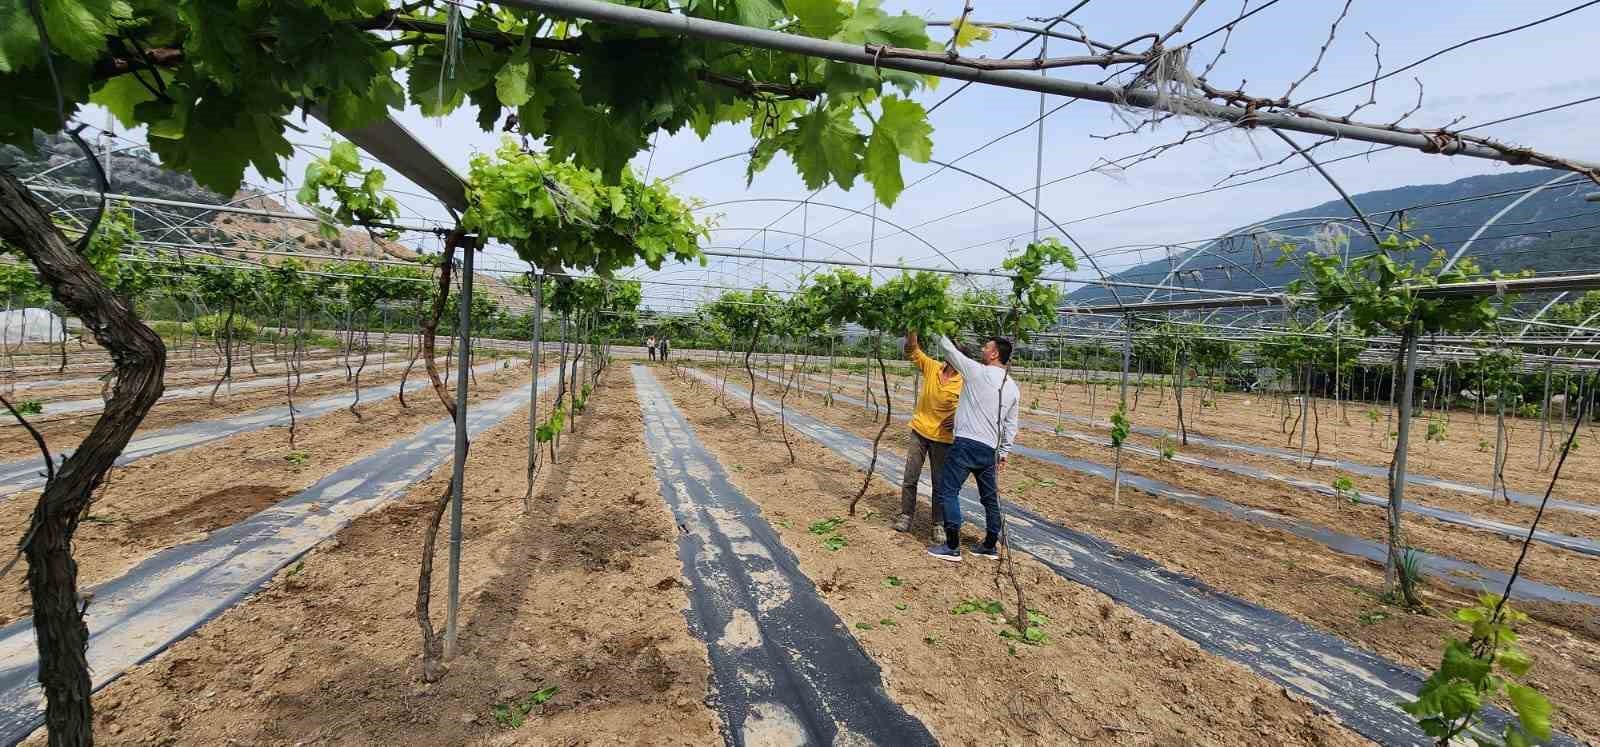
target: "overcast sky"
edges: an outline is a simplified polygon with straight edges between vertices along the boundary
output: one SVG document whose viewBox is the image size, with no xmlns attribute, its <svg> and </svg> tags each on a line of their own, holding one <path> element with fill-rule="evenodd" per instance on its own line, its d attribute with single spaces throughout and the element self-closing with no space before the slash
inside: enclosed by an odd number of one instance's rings
<svg viewBox="0 0 1600 747">
<path fill-rule="evenodd" d="M 777 221 L 808 193 L 782 155 L 747 188 L 744 156 L 686 173 L 672 182 L 679 194 L 704 200 L 718 225 L 708 245 L 791 256 L 872 258 L 874 262 L 991 268 L 1030 236 L 1033 212 L 1011 198 L 937 222 L 926 222 L 1004 195 L 973 177 L 947 170 L 905 192 L 893 209 L 880 208 L 876 241 L 869 241 L 871 220 L 827 205 L 871 212 L 871 187 L 859 182 L 851 192 L 827 188 L 806 208 Z M 1325 181 L 1309 171 L 1100 218 L 1103 213 L 1211 187 L 1232 172 L 1278 160 L 1285 147 L 1271 135 L 1235 131 L 1182 146 L 1119 174 L 1087 173 L 1043 187 L 1041 207 L 1091 254 L 1131 245 L 1196 241 L 1277 213 L 1304 208 L 1337 197 Z M 1407 121 L 1415 126 L 1484 122 L 1600 93 L 1600 76 L 1586 62 L 1600 43 L 1600 5 L 1539 26 L 1449 53 L 1379 84 L 1376 103 L 1356 118 L 1387 123 L 1416 104 L 1418 76 L 1425 90 L 1422 108 Z M 1466 39 L 1526 23 L 1576 5 L 1578 0 L 1475 0 L 1386 2 L 1355 0 L 1319 70 L 1294 93 L 1297 101 L 1363 82 L 1375 73 L 1372 36 L 1380 43 L 1386 72 Z M 1255 95 L 1278 96 L 1309 69 L 1343 4 L 1342 0 L 1283 0 L 1240 24 L 1210 79 L 1218 87 L 1244 86 Z M 1171 121 L 1149 133 L 1100 140 L 1127 127 L 1107 105 L 1080 101 L 1045 119 L 1042 170 L 1046 183 L 1180 137 L 1193 122 Z M 933 113 L 935 160 L 949 161 L 1038 117 L 1039 94 L 974 85 Z M 1514 167 L 1496 162 L 1392 150 L 1331 165 L 1330 170 L 1351 193 L 1503 172 Z M 1598 102 L 1475 131 L 1573 158 L 1600 160 L 1593 122 Z M 1072 17 L 1095 39 L 1116 42 L 1147 32 L 1167 30 L 1190 5 L 1189 0 L 1092 1 Z M 703 142 L 688 131 L 660 139 L 653 155 L 641 154 L 634 165 L 657 178 L 751 147 L 748 129 L 724 125 Z M 478 131 L 472 111 L 431 120 L 411 110 L 395 117 L 462 174 L 472 153 L 495 148 L 499 136 Z M 964 159 L 960 165 L 1032 198 L 1038 133 L 1032 127 Z M 791 286 L 796 268 L 792 263 L 726 261 L 635 274 L 660 280 L 746 286 L 765 281 L 777 287 Z M 1069 3 L 974 0 L 976 20 L 1018 22 L 1062 12 Z M 1239 0 L 1211 0 L 1192 18 L 1177 43 L 1211 31 L 1239 15 Z M 959 1 L 887 0 L 888 9 L 945 20 L 961 10 Z M 706 291 L 647 284 L 648 303 L 662 309 L 683 309 Z M 1000 57 L 1025 38 L 1021 33 L 996 31 L 993 40 L 967 53 Z M 1105 272 L 1165 256 L 1165 249 L 1106 254 Z M 1343 114 L 1369 94 L 1366 88 L 1314 104 L 1319 111 Z M 1197 70 L 1213 57 L 1223 37 L 1219 34 L 1198 45 L 1191 64 Z M 446 213 L 422 198 L 401 196 L 408 209 L 433 218 Z M 1323 160 L 1369 149 L 1347 141 L 1316 151 Z M 959 86 L 946 81 L 919 96 L 928 106 Z M 1052 72 L 1093 83 L 1104 73 L 1095 68 Z M 937 169 L 932 165 L 905 164 L 907 184 Z M 287 166 L 292 181 L 304 170 L 304 155 Z M 1056 39 L 1051 55 L 1081 52 Z M 296 141 L 322 144 L 326 136 L 315 130 Z M 799 236 L 803 221 L 815 237 L 803 246 Z M 1044 104 L 1052 109 L 1067 100 L 1050 96 Z M 918 227 L 908 236 L 891 226 Z M 1085 262 L 1081 277 L 1096 276 Z M 1274 171 L 1303 165 L 1292 160 Z"/>
</svg>

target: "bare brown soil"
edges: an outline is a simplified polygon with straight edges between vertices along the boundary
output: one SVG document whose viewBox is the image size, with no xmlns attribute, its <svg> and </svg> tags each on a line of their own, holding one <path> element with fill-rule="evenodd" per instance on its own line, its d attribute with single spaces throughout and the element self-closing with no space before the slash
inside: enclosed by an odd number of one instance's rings
<svg viewBox="0 0 1600 747">
<path fill-rule="evenodd" d="M 704 704 L 708 671 L 704 646 L 687 632 L 673 524 L 661 499 L 640 435 L 639 410 L 625 373 L 609 373 L 554 467 L 546 464 L 532 515 L 522 514 L 527 413 L 516 414 L 477 438 L 467 462 L 460 649 L 440 683 L 421 683 L 414 604 L 418 549 L 429 506 L 449 481 L 449 463 L 394 503 L 368 514 L 282 572 L 264 589 L 96 695 L 96 732 L 111 743 L 328 745 L 719 744 L 718 719 Z M 558 689 L 551 700 L 531 709 L 520 729 L 494 711 L 551 685 Z M 433 590 L 435 623 L 443 626 L 446 543 L 440 541 Z"/>
<path fill-rule="evenodd" d="M 150 457 L 113 470 L 107 485 L 102 487 L 73 541 L 82 588 L 111 580 L 154 553 L 230 525 L 308 487 L 340 467 L 447 416 L 432 391 L 422 391 L 405 410 L 392 398 L 365 410 L 359 422 L 344 409 L 298 423 L 295 449 L 307 455 L 303 464 L 288 460 L 287 427 L 272 427 L 238 435 L 198 447 Z M 22 536 L 39 492 L 31 490 L 0 500 L 0 536 Z M 0 582 L 0 621 L 9 621 L 29 613 L 29 596 L 24 574 L 13 574 Z M 528 368 L 517 367 L 481 377 L 470 395 L 476 401 L 527 384 Z"/>
<path fill-rule="evenodd" d="M 1286 449 L 1299 448 L 1298 403 L 1292 400 L 1285 411 L 1281 395 L 1268 393 L 1221 393 L 1190 384 L 1184 392 L 1185 423 L 1190 433 L 1234 442 Z M 1489 486 L 1496 426 L 1492 410 L 1482 416 L 1466 410 L 1435 412 L 1432 408 L 1412 420 L 1410 467 L 1411 471 L 1482 486 Z M 1320 456 L 1383 466 L 1392 460 L 1393 442 L 1387 435 L 1394 429 L 1387 403 L 1335 402 L 1330 398 L 1313 397 L 1317 412 L 1308 415 L 1306 452 L 1317 452 L 1320 440 Z M 1541 419 L 1505 416 L 1509 445 L 1503 474 L 1510 489 L 1542 495 L 1550 480 L 1549 463 L 1556 453 L 1552 445 L 1563 441 L 1571 427 L 1570 416 L 1564 426 L 1560 404 L 1553 405 L 1543 464 L 1538 463 Z M 1056 410 L 1105 423 L 1116 405 L 1117 389 L 1114 373 L 1098 372 L 1109 379 L 1094 386 L 1026 380 L 1020 382 L 1023 404 L 1045 410 Z M 1600 424 L 1580 428 L 1580 448 L 1570 455 L 1561 475 L 1565 491 L 1558 487 L 1556 495 L 1570 500 L 1600 502 L 1600 492 L 1581 489 L 1577 486 L 1600 484 Z M 1156 383 L 1152 375 L 1140 389 L 1130 376 L 1129 419 L 1136 426 L 1168 429 L 1174 442 L 1179 439 L 1174 391 L 1170 385 Z M 1445 441 L 1429 443 L 1426 439 L 1429 417 L 1446 426 Z M 890 387 L 907 392 L 912 379 L 890 371 Z M 1191 444 L 1190 448 L 1233 458 L 1241 453 Z M 846 383 L 837 379 L 847 392 L 860 393 L 860 373 Z M 1268 459 L 1279 470 L 1293 468 L 1292 463 L 1284 460 Z M 1159 438 L 1133 434 L 1132 440 L 1154 444 Z M 1379 413 L 1375 424 L 1364 415 L 1369 409 Z M 1202 400 L 1210 400 L 1215 406 L 1202 406 Z"/>
<path fill-rule="evenodd" d="M 226 395 L 226 389 L 219 391 L 216 405 L 211 405 L 205 396 L 166 400 L 157 403 L 141 424 L 140 431 L 147 432 L 191 421 L 219 419 L 267 407 L 286 404 L 285 392 L 282 386 L 270 386 Z M 75 449 L 91 429 L 99 416 L 99 412 L 76 413 L 52 419 L 47 408 L 44 414 L 29 419 L 45 437 L 52 451 L 58 453 Z M 0 461 L 38 458 L 38 448 L 18 426 L 0 424 L 0 434 L 17 434 L 0 442 Z M 331 376 L 325 379 L 304 382 L 294 394 L 295 402 L 300 403 L 343 392 L 353 395 L 353 385 L 345 381 L 343 376 Z M 364 403 L 372 387 L 398 381 L 405 369 L 393 365 L 382 375 L 370 366 L 361 376 Z M 435 398 L 430 389 L 426 387 L 406 393 L 407 404 L 414 404 L 417 400 Z M 427 375 L 420 361 L 407 382 L 427 382 Z M 357 408 L 364 413 L 368 406 L 364 404 Z"/>
<path fill-rule="evenodd" d="M 1381 603 L 1382 567 L 1337 553 L 1315 542 L 1123 487 L 1119 505 L 1112 505 L 1110 482 L 1019 457 L 1001 476 L 1001 494 L 1047 516 L 1201 579 L 1212 586 L 1320 627 L 1399 663 L 1430 671 L 1437 663 L 1445 635 L 1464 636 L 1467 632 L 1446 615 L 1470 601 L 1464 593 L 1426 582 L 1423 596 L 1434 611 L 1428 614 L 1410 614 Z M 1521 627 L 1522 641 L 1536 662 L 1529 682 L 1544 692 L 1557 707 L 1556 726 L 1580 739 L 1600 740 L 1600 712 L 1591 706 L 1600 701 L 1600 610 L 1576 606 L 1523 604 L 1535 619 Z M 1243 478 L 1208 475 L 1207 471 L 1170 463 L 1156 465 L 1150 476 L 1239 502 L 1258 500 L 1268 510 L 1302 510 L 1317 515 L 1316 499 L 1295 494 L 1303 491 L 1239 490 Z M 1482 539 L 1468 530 L 1430 529 L 1427 522 L 1407 517 L 1408 534 L 1444 553 L 1486 564 L 1508 557 L 1509 542 Z M 814 395 L 798 401 L 791 395 L 790 406 L 870 439 L 879 429 L 866 412 L 852 405 L 821 406 Z M 1372 509 L 1336 509 L 1329 505 L 1319 521 L 1346 533 L 1368 523 L 1358 512 Z M 1535 545 L 1530 566 L 1575 583 L 1562 564 L 1547 562 L 1557 551 Z M 907 428 L 895 423 L 885 436 L 885 447 L 904 451 Z M 1023 432 L 1018 442 L 1042 447 L 1043 434 Z M 1594 574 L 1594 560 L 1582 563 Z"/>
<path fill-rule="evenodd" d="M 44 404 L 47 417 L 52 402 L 103 396 L 103 382 L 32 386 L 19 392 L 19 398 L 39 400 Z M 220 377 L 222 368 L 207 364 L 199 366 L 168 366 L 164 378 L 164 385 L 169 389 L 215 383 Z M 258 361 L 258 373 L 252 373 L 247 365 L 236 362 L 230 381 L 219 392 L 219 397 L 226 393 L 230 386 L 257 379 L 274 379 L 281 381 L 284 375 L 282 361 Z M 330 353 L 304 359 L 300 368 L 302 375 L 343 368 L 343 361 Z M 88 374 L 74 374 L 70 372 L 62 378 L 85 378 Z M 379 371 L 376 365 L 370 365 L 369 372 Z M 395 363 L 391 358 L 389 369 Z"/>
<path fill-rule="evenodd" d="M 876 482 L 860 509 L 841 529 L 849 544 L 834 553 L 806 529 L 814 522 L 842 515 L 859 484 L 858 470 L 807 438 L 792 437 L 798 463 L 792 467 L 772 418 L 765 418 L 764 434 L 756 435 L 745 409 L 732 418 L 702 385 L 691 387 L 662 376 L 701 439 L 726 467 L 732 481 L 761 508 L 828 602 L 881 667 L 889 692 L 929 726 L 941 741 L 951 744 L 1355 744 L 1363 741 L 1323 713 L 1244 668 L 1208 654 L 1170 630 L 1129 612 L 1099 593 L 1064 580 L 1030 558 L 1018 555 L 1018 571 L 1027 588 L 1029 606 L 1049 616 L 1047 646 L 1013 645 L 999 635 L 1004 619 L 981 613 L 951 614 L 966 599 L 999 599 L 1014 613 L 1010 583 L 996 587 L 996 564 L 971 556 L 958 566 L 926 557 L 926 519 L 907 535 L 891 530 L 899 495 Z"/>
<path fill-rule="evenodd" d="M 1288 425 L 1283 425 L 1277 396 L 1267 394 L 1211 393 L 1192 386 L 1185 388 L 1185 421 L 1192 433 L 1237 442 L 1292 449 L 1299 446 L 1299 429 L 1293 425 L 1299 404 L 1291 403 Z M 1483 417 L 1463 410 L 1432 414 L 1436 421 L 1446 425 L 1445 442 L 1426 442 L 1429 415 L 1412 418 L 1410 469 L 1421 473 L 1484 486 L 1489 485 L 1496 428 L 1493 412 Z M 1308 427 L 1306 451 L 1314 451 L 1320 438 L 1321 456 L 1386 466 L 1392 458 L 1393 442 L 1386 436 L 1392 429 L 1387 404 L 1335 403 L 1330 399 L 1314 398 L 1317 411 Z M 1540 420 L 1508 416 L 1505 420 L 1510 444 L 1504 475 L 1510 489 L 1542 495 L 1551 477 L 1546 465 L 1537 464 Z M 1580 430 L 1581 446 L 1563 466 L 1563 482 L 1572 487 L 1556 493 L 1563 498 L 1600 502 L 1594 491 L 1575 489 L 1578 485 L 1600 485 L 1600 429 L 1588 425 Z M 1177 440 L 1176 403 L 1172 388 L 1146 384 L 1136 409 L 1130 409 L 1130 420 L 1136 425 L 1169 428 Z M 1060 393 L 1065 412 L 1088 417 L 1090 409 L 1082 384 L 1064 386 Z M 1039 408 L 1056 409 L 1056 385 L 1023 383 L 1024 404 L 1037 400 Z M 1115 404 L 1115 388 L 1108 394 L 1103 386 L 1097 394 L 1096 418 L 1106 418 Z M 1564 440 L 1571 423 L 1562 428 L 1560 406 L 1553 407 L 1554 443 Z M 1370 408 L 1380 413 L 1375 425 L 1364 414 Z M 1548 444 L 1543 453 L 1547 463 L 1555 452 Z M 1217 407 L 1201 407 L 1202 399 L 1212 399 Z M 1346 410 L 1350 425 L 1344 423 Z"/>
</svg>

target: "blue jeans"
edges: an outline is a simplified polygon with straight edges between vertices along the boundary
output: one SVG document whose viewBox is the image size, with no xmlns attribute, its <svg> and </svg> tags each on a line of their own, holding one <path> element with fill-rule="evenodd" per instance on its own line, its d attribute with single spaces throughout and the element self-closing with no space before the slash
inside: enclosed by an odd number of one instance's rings
<svg viewBox="0 0 1600 747">
<path fill-rule="evenodd" d="M 959 534 L 962 521 L 960 494 L 969 475 L 976 474 L 980 500 L 985 512 L 985 546 L 992 547 L 998 540 L 1001 524 L 996 481 L 997 475 L 994 448 L 973 440 L 958 437 L 950 447 L 934 485 L 934 503 L 943 507 L 948 547 L 959 548 Z"/>
</svg>

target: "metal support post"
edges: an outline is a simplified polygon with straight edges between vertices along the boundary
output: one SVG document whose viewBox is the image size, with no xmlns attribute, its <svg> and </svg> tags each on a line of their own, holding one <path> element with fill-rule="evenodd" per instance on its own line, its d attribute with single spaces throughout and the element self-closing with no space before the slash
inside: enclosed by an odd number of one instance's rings
<svg viewBox="0 0 1600 747">
<path fill-rule="evenodd" d="M 467 433 L 467 405 L 471 371 L 471 311 L 474 257 L 478 241 L 473 241 L 464 247 L 458 326 L 458 335 L 461 341 L 457 375 L 454 455 L 451 488 L 451 518 L 448 566 L 448 599 L 446 628 L 443 647 L 446 659 L 455 655 L 457 645 L 461 551 L 462 547 L 464 475 L 468 444 Z"/>
</svg>

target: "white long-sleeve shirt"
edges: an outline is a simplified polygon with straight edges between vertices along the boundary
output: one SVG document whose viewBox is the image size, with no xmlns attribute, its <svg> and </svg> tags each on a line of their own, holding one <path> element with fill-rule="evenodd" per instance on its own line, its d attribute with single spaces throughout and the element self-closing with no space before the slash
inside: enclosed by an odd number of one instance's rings
<svg viewBox="0 0 1600 747">
<path fill-rule="evenodd" d="M 1010 379 L 1005 368 L 983 364 L 968 358 L 945 336 L 941 335 L 939 340 L 947 361 L 962 374 L 963 384 L 955 419 L 954 435 L 957 439 L 966 438 L 998 449 L 998 458 L 1005 458 L 1012 448 L 1018 426 L 1018 408 L 1020 393 L 1016 383 Z"/>
</svg>

